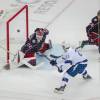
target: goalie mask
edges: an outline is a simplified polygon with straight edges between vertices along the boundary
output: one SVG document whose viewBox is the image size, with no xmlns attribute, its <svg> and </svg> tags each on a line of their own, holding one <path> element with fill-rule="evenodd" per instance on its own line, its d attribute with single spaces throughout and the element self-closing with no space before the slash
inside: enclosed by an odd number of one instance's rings
<svg viewBox="0 0 100 100">
<path fill-rule="evenodd" d="M 42 28 L 38 28 L 35 30 L 36 36 L 36 38 L 39 43 L 42 39 L 44 34 L 44 32 Z"/>
</svg>

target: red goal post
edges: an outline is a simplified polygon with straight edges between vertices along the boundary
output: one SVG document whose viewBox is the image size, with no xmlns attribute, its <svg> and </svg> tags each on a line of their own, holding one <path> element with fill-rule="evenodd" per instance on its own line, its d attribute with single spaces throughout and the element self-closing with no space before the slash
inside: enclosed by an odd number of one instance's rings
<svg viewBox="0 0 100 100">
<path fill-rule="evenodd" d="M 26 29 L 25 33 L 22 34 L 25 34 L 26 41 L 27 40 L 29 32 L 29 28 L 28 25 L 29 27 L 28 18 L 28 5 L 23 6 L 17 13 L 15 13 L 6 23 L 6 46 L 7 52 L 6 50 L 7 55 L 6 58 L 7 64 L 10 64 L 10 23 L 18 16 L 24 11 L 25 11 L 25 26 L 26 27 L 25 31 Z M 19 21 L 19 23 L 20 23 L 20 22 Z M 15 35 L 16 35 L 16 34 L 15 33 Z"/>
</svg>

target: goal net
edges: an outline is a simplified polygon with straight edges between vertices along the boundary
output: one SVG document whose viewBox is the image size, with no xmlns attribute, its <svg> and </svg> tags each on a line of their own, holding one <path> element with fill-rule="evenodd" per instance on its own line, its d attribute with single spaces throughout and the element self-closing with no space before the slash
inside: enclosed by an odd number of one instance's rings
<svg viewBox="0 0 100 100">
<path fill-rule="evenodd" d="M 6 64 L 10 64 L 12 60 L 13 60 L 15 56 L 18 52 L 18 49 L 19 51 L 21 47 L 25 42 L 28 37 L 28 6 L 26 5 L 22 7 L 21 7 L 12 13 L 10 13 L 8 18 L 1 24 L 0 25 L 1 28 L 0 33 L 0 60 L 1 66 L 5 65 Z"/>
</svg>

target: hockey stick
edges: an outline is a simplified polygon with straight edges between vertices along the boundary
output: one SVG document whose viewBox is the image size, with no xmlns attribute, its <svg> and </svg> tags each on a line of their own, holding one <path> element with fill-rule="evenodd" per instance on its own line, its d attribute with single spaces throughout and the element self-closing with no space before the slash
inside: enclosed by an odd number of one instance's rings
<svg viewBox="0 0 100 100">
<path fill-rule="evenodd" d="M 38 54 L 40 56 L 44 57 L 49 61 L 51 61 L 51 59 L 46 55 L 40 52 L 38 53 L 39 52 L 35 53 Z"/>
<path fill-rule="evenodd" d="M 42 53 L 40 54 L 48 60 L 48 61 L 52 61 L 48 56 Z M 60 68 L 56 65 L 58 64 L 54 65 L 59 69 Z"/>
<path fill-rule="evenodd" d="M 60 57 L 62 56 L 58 56 L 51 54 L 50 53 L 50 57 L 57 59 Z"/>
</svg>

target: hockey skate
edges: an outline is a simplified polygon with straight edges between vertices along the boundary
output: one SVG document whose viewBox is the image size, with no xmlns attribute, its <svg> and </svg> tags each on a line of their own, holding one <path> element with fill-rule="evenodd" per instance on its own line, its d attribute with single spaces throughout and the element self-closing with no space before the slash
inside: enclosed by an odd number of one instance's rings
<svg viewBox="0 0 100 100">
<path fill-rule="evenodd" d="M 83 79 L 88 80 L 88 79 L 92 79 L 93 78 L 89 75 L 83 75 Z"/>
<path fill-rule="evenodd" d="M 62 86 L 58 87 L 60 88 L 55 88 L 54 92 L 56 93 L 63 94 L 65 89 L 66 85 Z"/>
</svg>

